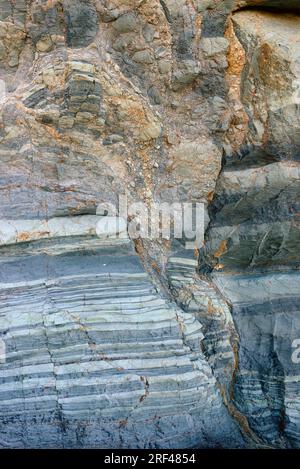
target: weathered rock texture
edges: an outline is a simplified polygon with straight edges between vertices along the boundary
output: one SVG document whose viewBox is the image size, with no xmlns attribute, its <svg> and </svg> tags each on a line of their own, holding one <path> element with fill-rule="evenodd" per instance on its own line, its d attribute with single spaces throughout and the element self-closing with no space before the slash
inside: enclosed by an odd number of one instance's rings
<svg viewBox="0 0 300 469">
<path fill-rule="evenodd" d="M 248 116 L 248 128 L 242 145 L 234 152 L 227 150 L 222 171 L 217 183 L 213 200 L 209 208 L 211 220 L 206 236 L 206 243 L 202 253 L 201 272 L 209 274 L 221 296 L 230 306 L 237 336 L 237 353 L 230 391 L 232 405 L 247 419 L 250 429 L 267 445 L 278 447 L 299 447 L 299 409 L 298 396 L 299 364 L 293 358 L 294 346 L 299 336 L 299 249 L 300 235 L 299 212 L 299 158 L 300 154 L 299 73 L 300 60 L 299 49 L 299 17 L 291 14 L 262 11 L 244 10 L 233 15 L 233 26 L 236 37 L 244 50 L 243 58 L 244 64 L 240 78 L 239 97 Z"/>
<path fill-rule="evenodd" d="M 6 349 L 6 358 L 0 362 L 0 447 L 105 447 L 109 448 L 230 447 L 300 447 L 299 366 L 292 359 L 294 341 L 299 338 L 299 270 L 300 40 L 299 1 L 175 0 L 0 0 L 0 338 Z M 130 240 L 123 225 L 121 240 L 95 229 L 103 214 L 96 214 L 99 203 L 115 203 L 125 193 L 129 202 L 205 202 L 209 215 L 205 243 L 201 250 L 188 251 L 176 240 Z M 112 228 L 113 220 L 107 219 L 105 226 Z"/>
<path fill-rule="evenodd" d="M 7 364 L 1 368 L 1 428 L 0 439 L 3 445 L 18 447 L 30 446 L 61 447 L 156 447 L 234 445 L 240 442 L 239 434 L 227 414 L 210 367 L 206 362 L 200 347 L 202 337 L 201 325 L 195 316 L 184 312 L 160 296 L 148 277 L 128 240 L 118 244 L 91 237 L 78 238 L 70 237 L 19 245 L 19 249 L 8 247 L 2 250 L 0 287 L 1 303 L 1 329 L 7 345 Z M 11 248 L 16 257 L 13 261 Z"/>
</svg>

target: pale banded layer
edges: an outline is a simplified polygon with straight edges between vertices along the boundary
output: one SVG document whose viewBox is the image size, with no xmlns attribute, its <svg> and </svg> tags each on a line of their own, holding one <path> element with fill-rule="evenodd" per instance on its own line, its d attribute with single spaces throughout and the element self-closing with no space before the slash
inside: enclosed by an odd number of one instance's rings
<svg viewBox="0 0 300 469">
<path fill-rule="evenodd" d="M 8 434 L 15 447 L 30 446 L 32 440 L 40 447 L 76 447 L 75 435 L 83 426 L 94 427 L 93 436 L 87 433 L 80 445 L 103 447 L 135 447 L 143 447 L 148 433 L 154 447 L 195 445 L 202 437 L 202 428 L 206 420 L 214 434 L 213 440 L 227 428 L 229 418 L 225 411 L 210 368 L 201 351 L 202 327 L 193 314 L 186 313 L 160 295 L 142 268 L 138 258 L 130 248 L 99 248 L 96 243 L 95 250 L 73 251 L 53 255 L 43 254 L 31 255 L 32 248 L 28 245 L 28 257 L 25 250 L 16 265 L 4 256 L 0 259 L 2 272 L 0 291 L 0 335 L 6 343 L 6 363 L 0 365 L 0 441 L 5 441 Z M 41 441 L 32 433 L 34 428 L 41 436 Z M 224 420 L 223 426 L 216 423 Z M 212 416 L 216 417 L 211 425 Z"/>
<path fill-rule="evenodd" d="M 231 382 L 235 359 L 232 345 L 234 337 L 234 327 L 229 309 L 227 304 L 217 292 L 212 284 L 197 274 L 198 261 L 195 257 L 194 253 L 186 250 L 182 250 L 169 259 L 168 267 L 167 271 L 171 289 L 180 306 L 187 312 L 191 314 L 200 321 L 203 327 L 204 338 L 202 344 L 208 362 L 213 369 L 215 375 L 224 387 L 229 387 Z"/>
</svg>

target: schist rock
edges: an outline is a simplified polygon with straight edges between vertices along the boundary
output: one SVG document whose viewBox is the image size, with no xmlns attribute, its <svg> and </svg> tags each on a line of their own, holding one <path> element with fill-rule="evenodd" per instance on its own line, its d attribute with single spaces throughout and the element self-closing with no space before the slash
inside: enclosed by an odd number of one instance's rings
<svg viewBox="0 0 300 469">
<path fill-rule="evenodd" d="M 0 448 L 130 448 L 153 449 L 192 448 L 300 448 L 299 292 L 300 238 L 299 170 L 300 140 L 300 17 L 298 1 L 262 0 L 130 0 L 48 1 L 0 0 Z M 140 226 L 154 204 L 169 208 L 174 204 L 203 204 L 205 242 L 187 250 L 187 232 L 180 238 L 172 230 L 163 237 L 151 236 L 152 226 L 137 240 L 129 226 Z M 111 452 L 106 463 L 138 465 L 136 458 Z"/>
</svg>

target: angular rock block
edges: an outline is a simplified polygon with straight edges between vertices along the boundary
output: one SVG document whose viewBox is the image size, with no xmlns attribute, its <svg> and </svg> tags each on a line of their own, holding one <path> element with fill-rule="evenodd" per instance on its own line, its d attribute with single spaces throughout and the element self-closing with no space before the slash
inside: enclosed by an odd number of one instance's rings
<svg viewBox="0 0 300 469">
<path fill-rule="evenodd" d="M 296 15 L 284 14 L 280 15 L 268 12 L 248 11 L 241 11 L 233 15 L 233 22 L 237 36 L 246 52 L 246 63 L 243 71 L 241 97 L 250 119 L 250 130 L 253 139 L 253 143 L 262 145 L 267 152 L 282 158 L 299 160 L 300 154 L 300 114 L 299 110 L 300 96 L 300 59 L 299 55 L 300 39 L 300 17 Z"/>
<path fill-rule="evenodd" d="M 212 219 L 209 231 L 207 235 L 205 251 L 209 252 L 210 262 L 219 269 L 234 270 L 270 267 L 278 265 L 299 266 L 299 253 L 300 229 L 298 213 L 300 208 L 299 201 L 300 192 L 299 163 L 285 161 L 281 162 L 273 162 L 265 158 L 263 152 L 250 152 L 240 161 L 226 165 L 223 172 L 218 181 L 216 195 L 211 207 L 211 215 Z"/>
<path fill-rule="evenodd" d="M 63 1 L 64 14 L 67 28 L 67 45 L 70 47 L 83 47 L 88 45 L 94 38 L 98 29 L 98 20 L 97 13 L 92 1 L 71 0 Z"/>
<path fill-rule="evenodd" d="M 236 8 L 240 8 L 251 7 L 255 8 L 276 9 L 285 10 L 300 11 L 300 8 L 298 0 L 236 0 Z"/>
</svg>

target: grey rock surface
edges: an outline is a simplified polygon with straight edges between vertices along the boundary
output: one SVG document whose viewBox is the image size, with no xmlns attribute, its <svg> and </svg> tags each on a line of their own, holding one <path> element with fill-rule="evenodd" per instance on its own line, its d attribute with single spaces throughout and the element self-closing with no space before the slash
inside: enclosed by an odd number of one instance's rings
<svg viewBox="0 0 300 469">
<path fill-rule="evenodd" d="M 299 448 L 299 436 L 300 426 L 298 409 L 299 405 L 299 395 L 298 388 L 300 367 L 295 345 L 299 343 L 299 271 L 287 271 L 263 274 L 228 276 L 224 278 L 222 274 L 217 274 L 215 278 L 216 284 L 232 305 L 232 313 L 239 337 L 239 361 L 235 377 L 234 388 L 234 402 L 240 412 L 247 416 L 250 426 L 266 443 L 276 447 L 287 448 Z"/>
<path fill-rule="evenodd" d="M 244 49 L 245 55 L 240 55 L 244 62 L 239 91 L 235 96 L 241 100 L 248 115 L 248 132 L 243 144 L 237 151 L 227 150 L 222 170 L 217 183 L 213 199 L 209 207 L 210 224 L 206 233 L 205 245 L 200 255 L 200 271 L 212 280 L 219 295 L 229 305 L 237 339 L 236 344 L 232 344 L 232 350 L 236 352 L 235 368 L 231 385 L 231 403 L 247 420 L 250 428 L 260 440 L 259 446 L 283 448 L 299 448 L 298 376 L 300 371 L 297 353 L 298 336 L 300 236 L 299 213 L 299 106 L 298 102 L 299 60 L 299 17 L 285 13 L 280 14 L 267 11 L 245 10 L 233 14 L 233 28 Z"/>
<path fill-rule="evenodd" d="M 16 448 L 38 447 L 49 448 L 99 447 L 104 448 L 165 448 L 231 446 L 243 446 L 243 440 L 234 422 L 227 414 L 210 367 L 203 356 L 200 346 L 202 336 L 201 325 L 193 315 L 183 312 L 175 305 L 164 299 L 151 283 L 129 241 L 117 245 L 112 241 L 103 244 L 95 237 L 85 242 L 73 235 L 67 244 L 67 238 L 52 239 L 52 243 L 22 244 L 12 261 L 14 246 L 1 251 L 1 268 L 0 285 L 1 307 L 0 331 L 6 342 L 6 363 L 1 366 L 0 389 L 1 414 L 0 419 L 0 441 Z"/>
<path fill-rule="evenodd" d="M 299 2 L 292 0 L 71 0 L 0 0 L 0 347 L 0 448 L 279 448 L 300 447 L 298 348 L 300 344 L 299 314 L 299 195 L 300 109 Z M 153 203 L 203 203 L 207 214 L 205 244 L 190 250 L 173 237 L 134 239 L 127 225 L 135 216 L 111 213 L 104 207 L 118 204 L 120 195 L 126 195 L 128 204 L 143 202 L 146 212 Z"/>
</svg>

